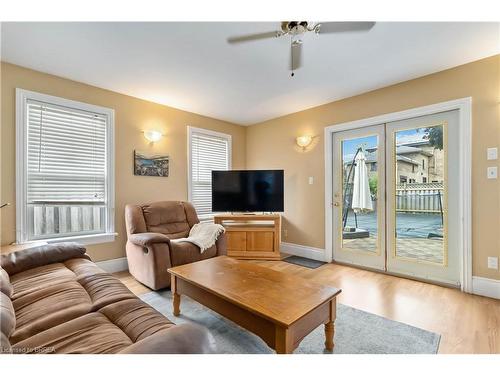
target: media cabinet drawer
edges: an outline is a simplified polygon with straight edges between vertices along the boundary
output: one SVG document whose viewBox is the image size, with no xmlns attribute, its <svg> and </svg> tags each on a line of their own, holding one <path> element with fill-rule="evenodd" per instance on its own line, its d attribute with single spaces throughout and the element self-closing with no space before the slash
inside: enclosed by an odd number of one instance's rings
<svg viewBox="0 0 500 375">
<path fill-rule="evenodd" d="M 246 249 L 248 251 L 273 251 L 274 245 L 274 231 L 259 231 L 257 232 L 247 232 L 246 235 L 247 246 Z"/>
<path fill-rule="evenodd" d="M 228 251 L 246 251 L 247 247 L 247 232 L 229 231 L 226 232 L 227 242 L 227 247 Z"/>
</svg>

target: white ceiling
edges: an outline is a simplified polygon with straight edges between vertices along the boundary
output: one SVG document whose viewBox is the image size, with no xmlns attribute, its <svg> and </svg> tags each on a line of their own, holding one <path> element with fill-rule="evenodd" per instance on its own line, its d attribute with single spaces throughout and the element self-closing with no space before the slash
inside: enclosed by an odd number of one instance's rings
<svg viewBox="0 0 500 375">
<path fill-rule="evenodd" d="M 249 125 L 459 65 L 500 53 L 500 23 L 377 23 L 371 31 L 363 33 L 316 35 L 312 33 L 303 37 L 303 65 L 292 79 L 288 70 L 289 38 L 282 38 L 231 45 L 226 43 L 226 37 L 249 33 L 270 31 L 278 28 L 279 23 L 235 23 L 174 23 L 3 23 L 1 33 L 1 60 L 170 106 L 243 125 Z"/>
</svg>

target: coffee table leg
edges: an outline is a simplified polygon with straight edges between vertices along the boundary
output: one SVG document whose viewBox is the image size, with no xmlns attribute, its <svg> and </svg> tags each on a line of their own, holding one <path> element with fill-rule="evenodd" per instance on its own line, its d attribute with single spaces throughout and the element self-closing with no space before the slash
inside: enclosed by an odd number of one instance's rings
<svg viewBox="0 0 500 375">
<path fill-rule="evenodd" d="M 173 298 L 173 315 L 175 316 L 179 316 L 180 314 L 180 304 L 181 298 L 179 294 L 177 292 L 177 279 L 175 275 L 171 275 L 171 290 Z"/>
<path fill-rule="evenodd" d="M 275 326 L 275 349 L 277 354 L 292 354 L 294 349 L 293 346 L 292 337 L 289 329 L 279 326 Z"/>
<path fill-rule="evenodd" d="M 325 324 L 325 346 L 326 350 L 331 351 L 329 352 L 333 351 L 334 345 L 334 339 L 333 341 L 334 335 L 334 322 L 329 322 Z"/>
<path fill-rule="evenodd" d="M 327 351 L 333 351 L 334 345 L 335 322 L 336 316 L 336 298 L 334 298 L 330 303 L 330 307 L 329 320 L 325 325 L 325 347 Z"/>
</svg>

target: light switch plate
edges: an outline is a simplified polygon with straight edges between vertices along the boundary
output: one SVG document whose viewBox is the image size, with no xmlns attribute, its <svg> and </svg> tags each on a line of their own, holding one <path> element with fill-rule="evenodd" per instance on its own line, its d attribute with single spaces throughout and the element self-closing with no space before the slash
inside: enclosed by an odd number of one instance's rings
<svg viewBox="0 0 500 375">
<path fill-rule="evenodd" d="M 314 182 L 314 179 L 311 175 L 308 179 L 308 182 L 311 186 Z"/>
<path fill-rule="evenodd" d="M 498 257 L 488 257 L 488 268 L 491 269 L 497 269 L 498 271 Z"/>
<path fill-rule="evenodd" d="M 494 147 L 495 148 L 487 148 L 487 160 L 497 160 L 498 158 L 498 148 Z"/>
<path fill-rule="evenodd" d="M 497 167 L 488 167 L 487 170 L 487 178 L 490 179 L 496 179 L 497 177 Z"/>
</svg>

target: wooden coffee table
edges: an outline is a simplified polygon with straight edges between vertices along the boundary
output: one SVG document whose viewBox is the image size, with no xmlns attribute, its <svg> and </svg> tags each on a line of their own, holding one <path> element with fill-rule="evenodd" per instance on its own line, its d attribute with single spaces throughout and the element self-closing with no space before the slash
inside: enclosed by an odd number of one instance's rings
<svg viewBox="0 0 500 375">
<path fill-rule="evenodd" d="M 173 311 L 175 316 L 179 316 L 181 295 L 186 295 L 262 338 L 266 343 L 278 353 L 291 353 L 300 344 L 301 340 L 321 324 L 325 324 L 325 348 L 332 352 L 334 345 L 334 324 L 336 316 L 336 297 L 342 290 L 271 269 L 243 260 L 222 256 L 168 269 L 172 278 L 171 287 L 173 298 Z"/>
</svg>

